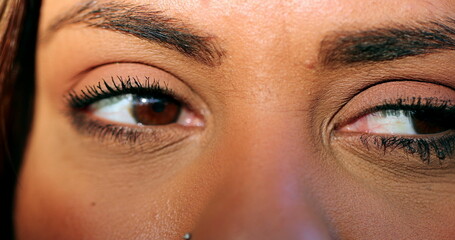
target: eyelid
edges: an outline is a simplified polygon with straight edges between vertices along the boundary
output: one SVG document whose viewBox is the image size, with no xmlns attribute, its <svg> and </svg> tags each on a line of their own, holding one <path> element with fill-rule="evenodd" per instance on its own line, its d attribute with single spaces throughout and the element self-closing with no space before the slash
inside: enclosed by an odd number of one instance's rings
<svg viewBox="0 0 455 240">
<path fill-rule="evenodd" d="M 119 143 L 131 145 L 146 144 L 153 148 L 157 145 L 170 146 L 204 129 L 206 120 L 210 112 L 204 101 L 183 82 L 172 75 L 159 69 L 151 67 L 147 65 L 131 63 L 104 65 L 89 72 L 72 87 L 63 97 L 67 100 L 63 106 L 63 112 L 69 119 L 76 131 L 94 141 L 102 143 L 106 141 L 110 142 L 114 141 Z M 142 126 L 134 124 L 125 124 L 107 120 L 88 114 L 86 107 L 98 100 L 109 97 L 122 95 L 123 94 L 134 94 L 154 97 L 156 93 L 164 97 L 171 97 L 180 102 L 185 109 L 198 119 L 197 124 L 173 124 L 156 126 L 152 125 Z"/>
<path fill-rule="evenodd" d="M 113 86 L 112 81 L 117 82 L 119 85 L 118 77 L 125 79 L 129 78 L 133 78 L 139 81 L 142 85 L 146 85 L 147 81 L 152 85 L 154 85 L 165 91 L 166 94 L 170 95 L 177 100 L 183 102 L 188 109 L 194 112 L 199 116 L 205 119 L 211 115 L 208 107 L 198 94 L 193 91 L 187 84 L 171 74 L 160 69 L 151 66 L 138 63 L 112 63 L 114 64 L 103 65 L 92 70 L 86 74 L 73 85 L 73 87 L 64 94 L 64 98 L 68 100 L 69 93 L 77 94 L 80 96 L 82 90 L 87 91 L 87 87 L 96 89 L 101 84 L 104 89 L 107 89 L 103 82 L 104 79 L 112 88 Z M 65 104 L 62 109 L 65 109 Z"/>
</svg>

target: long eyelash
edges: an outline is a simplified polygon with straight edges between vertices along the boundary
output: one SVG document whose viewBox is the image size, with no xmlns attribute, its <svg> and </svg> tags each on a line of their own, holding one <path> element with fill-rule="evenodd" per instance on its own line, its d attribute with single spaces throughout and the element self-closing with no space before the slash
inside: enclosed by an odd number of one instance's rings
<svg viewBox="0 0 455 240">
<path fill-rule="evenodd" d="M 443 100 L 436 98 L 431 98 L 414 97 L 410 98 L 402 98 L 396 99 L 392 101 L 386 100 L 383 104 L 370 109 L 366 112 L 362 113 L 364 115 L 375 112 L 382 111 L 387 114 L 388 110 L 390 114 L 392 110 L 406 110 L 410 111 L 429 110 L 433 112 L 445 113 L 450 114 L 455 114 L 455 107 L 450 100 Z"/>
<path fill-rule="evenodd" d="M 391 100 L 387 100 L 382 104 L 366 110 L 362 111 L 358 114 L 346 120 L 335 125 L 335 129 L 338 129 L 344 125 L 352 123 L 358 119 L 369 114 L 373 113 L 378 112 L 384 116 L 392 116 L 396 115 L 398 110 L 411 111 L 428 111 L 441 114 L 444 116 L 451 117 L 455 116 L 455 105 L 449 100 L 443 100 L 436 98 L 432 98 L 412 97 L 410 98 L 400 98 Z M 409 113 L 404 112 L 405 116 Z"/>
<path fill-rule="evenodd" d="M 361 136 L 362 143 L 367 147 L 372 145 L 380 149 L 385 152 L 400 149 L 405 151 L 406 153 L 419 156 L 422 161 L 423 161 L 429 164 L 433 154 L 441 161 L 455 156 L 455 134 L 453 129 L 443 136 L 430 136 L 423 138 L 416 138 L 401 136 L 373 135 L 367 133 Z M 379 112 L 385 116 L 389 116 L 396 115 L 398 110 L 409 111 L 403 113 L 406 115 L 413 111 L 427 111 L 431 113 L 436 113 L 445 118 L 454 118 L 455 114 L 455 107 L 450 100 L 441 100 L 437 98 L 429 98 L 413 97 L 411 98 L 398 99 L 391 101 L 387 101 L 383 104 L 370 109 L 360 115 L 363 116 L 375 112 Z"/>
<path fill-rule="evenodd" d="M 455 136 L 453 132 L 441 137 L 421 138 L 412 138 L 392 136 L 382 136 L 365 134 L 360 137 L 363 144 L 368 148 L 372 146 L 376 147 L 384 152 L 391 151 L 398 149 L 404 150 L 406 153 L 419 156 L 423 162 L 430 163 L 433 154 L 441 161 L 445 160 L 445 159 L 454 157 L 455 153 Z"/>
<path fill-rule="evenodd" d="M 145 77 L 145 81 L 141 82 L 138 77 L 133 77 L 129 76 L 125 78 L 119 76 L 115 77 L 111 77 L 110 81 L 103 79 L 96 85 L 86 87 L 78 93 L 74 91 L 69 92 L 66 97 L 69 106 L 73 109 L 82 109 L 97 101 L 107 98 L 125 94 L 134 94 L 144 96 L 169 96 L 173 97 L 176 95 L 166 86 L 161 86 L 158 81 L 154 80 L 151 81 L 149 77 Z"/>
</svg>

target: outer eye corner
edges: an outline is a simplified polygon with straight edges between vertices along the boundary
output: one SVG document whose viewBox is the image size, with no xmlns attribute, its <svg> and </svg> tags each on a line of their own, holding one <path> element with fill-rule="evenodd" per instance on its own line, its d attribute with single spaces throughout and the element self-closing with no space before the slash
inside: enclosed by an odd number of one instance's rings
<svg viewBox="0 0 455 240">
<path fill-rule="evenodd" d="M 205 127 L 206 123 L 206 122 L 203 115 L 195 113 L 189 109 L 187 108 L 183 108 L 180 115 L 179 119 L 177 119 L 177 123 L 187 127 L 197 127 L 201 128 Z"/>
</svg>

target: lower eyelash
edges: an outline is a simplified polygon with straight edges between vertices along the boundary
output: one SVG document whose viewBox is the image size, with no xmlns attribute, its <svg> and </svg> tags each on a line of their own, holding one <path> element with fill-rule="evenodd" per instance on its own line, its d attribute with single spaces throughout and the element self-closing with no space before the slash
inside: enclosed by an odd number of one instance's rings
<svg viewBox="0 0 455 240">
<path fill-rule="evenodd" d="M 136 143 L 143 132 L 134 129 L 130 129 L 126 127 L 118 126 L 111 124 L 102 124 L 95 120 L 88 119 L 83 112 L 73 111 L 68 112 L 69 117 L 73 124 L 79 131 L 95 137 L 101 140 L 105 140 L 106 137 L 112 137 L 119 142 L 132 143 Z"/>
<path fill-rule="evenodd" d="M 85 113 L 75 110 L 71 110 L 66 113 L 74 128 L 80 133 L 96 139 L 100 142 L 106 142 L 110 143 L 114 142 L 131 147 L 136 147 L 144 144 L 148 144 L 147 150 L 141 149 L 140 151 L 151 153 L 177 144 L 185 140 L 191 135 L 187 134 L 174 138 L 177 134 L 172 133 L 172 129 L 163 130 L 157 129 L 147 129 L 143 128 L 140 130 L 125 126 L 121 126 L 114 124 L 107 124 L 97 120 L 88 118 Z"/>
<path fill-rule="evenodd" d="M 415 155 L 419 156 L 423 162 L 429 163 L 432 158 L 432 155 L 434 155 L 441 161 L 450 158 L 454 157 L 455 151 L 455 136 L 453 132 L 449 132 L 449 133 L 441 137 L 429 138 L 411 138 L 392 136 L 382 136 L 365 134 L 360 137 L 361 141 L 367 148 L 371 146 L 376 147 L 385 152 L 388 151 L 393 151 L 397 149 L 403 150 L 408 154 Z"/>
</svg>

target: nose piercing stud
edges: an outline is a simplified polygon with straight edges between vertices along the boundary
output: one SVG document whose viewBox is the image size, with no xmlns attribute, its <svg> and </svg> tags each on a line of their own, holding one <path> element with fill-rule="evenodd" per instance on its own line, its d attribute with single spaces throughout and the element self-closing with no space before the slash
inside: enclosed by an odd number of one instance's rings
<svg viewBox="0 0 455 240">
<path fill-rule="evenodd" d="M 185 233 L 185 235 L 183 237 L 184 240 L 190 240 L 191 238 L 191 233 Z"/>
</svg>

